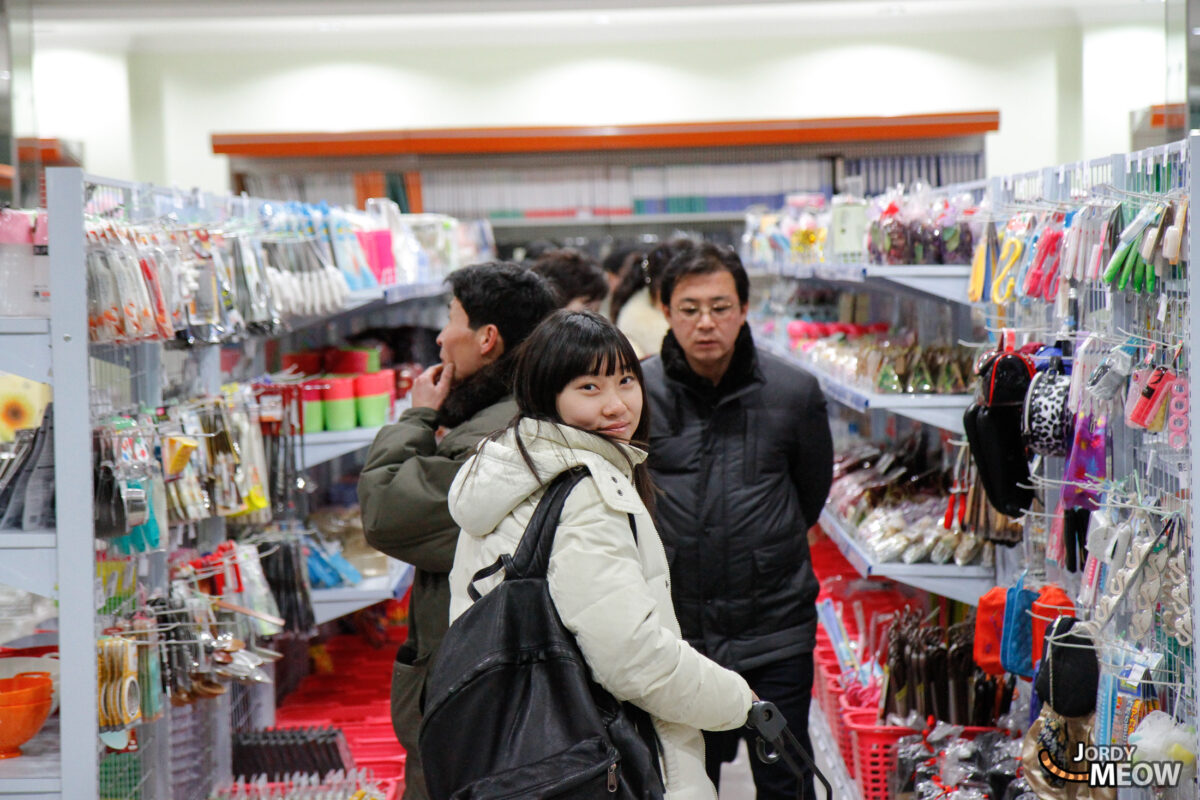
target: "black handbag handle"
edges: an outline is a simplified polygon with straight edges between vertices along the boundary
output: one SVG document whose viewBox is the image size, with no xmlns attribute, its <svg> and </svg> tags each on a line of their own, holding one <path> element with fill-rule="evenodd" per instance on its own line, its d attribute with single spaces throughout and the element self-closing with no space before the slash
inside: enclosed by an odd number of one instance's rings
<svg viewBox="0 0 1200 800">
<path fill-rule="evenodd" d="M 477 601 L 482 596 L 475 587 L 475 583 L 493 575 L 503 569 L 507 578 L 524 578 L 545 577 L 558 523 L 563 507 L 570 492 L 590 471 L 585 467 L 576 467 L 559 474 L 548 486 L 526 528 L 515 553 L 501 555 L 493 564 L 478 571 L 472 578 L 467 590 L 472 601 Z"/>
</svg>

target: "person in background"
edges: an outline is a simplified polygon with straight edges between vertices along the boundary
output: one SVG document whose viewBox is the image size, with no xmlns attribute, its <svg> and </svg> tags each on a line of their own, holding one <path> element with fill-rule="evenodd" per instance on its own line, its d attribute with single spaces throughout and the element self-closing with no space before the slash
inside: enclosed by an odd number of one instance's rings
<svg viewBox="0 0 1200 800">
<path fill-rule="evenodd" d="M 559 307 L 575 310 L 586 310 L 596 311 L 609 294 L 608 280 L 594 259 L 574 249 L 564 248 L 543 253 L 533 264 L 532 270 L 545 278 L 555 292 Z"/>
<path fill-rule="evenodd" d="M 670 327 L 660 355 L 646 360 L 644 370 L 652 418 L 648 466 L 661 491 L 657 518 L 670 562 L 673 601 L 685 637 L 698 651 L 744 676 L 755 694 L 776 704 L 799 739 L 812 752 L 807 734 L 817 616 L 814 602 L 820 588 L 810 564 L 807 531 L 816 522 L 831 487 L 833 451 L 825 399 L 816 380 L 798 367 L 756 349 L 747 321 L 749 280 L 738 256 L 729 248 L 703 244 L 676 254 L 662 276 L 660 296 Z M 797 780 L 781 761 L 771 765 L 750 759 L 759 800 L 791 800 L 797 797 Z M 734 758 L 741 731 L 705 734 L 708 774 L 718 786 L 721 764 Z M 815 797 L 811 774 L 802 783 L 805 798 Z"/>
<path fill-rule="evenodd" d="M 632 255 L 619 287 L 614 291 L 612 313 L 618 328 L 629 338 L 640 359 L 658 354 L 669 327 L 659 300 L 662 275 L 673 256 L 694 246 L 690 240 L 678 239 L 671 242 L 660 244 L 647 253 Z"/>
<path fill-rule="evenodd" d="M 393 672 L 391 710 L 394 729 L 407 754 L 405 800 L 424 800 L 427 796 L 417 746 L 420 721 L 420 701 L 427 668 L 449 625 L 449 578 L 459 531 L 448 510 L 447 493 L 459 468 L 482 438 L 506 426 L 517 414 L 511 388 L 515 349 L 556 306 L 553 292 L 541 277 L 513 263 L 488 263 L 464 268 L 450 274 L 449 320 L 437 337 L 442 361 L 419 375 L 411 391 L 412 405 L 395 424 L 383 427 L 371 446 L 357 487 L 366 539 L 374 548 L 416 567 L 410 603 L 409 637 L 397 654 Z"/>
<path fill-rule="evenodd" d="M 641 251 L 637 246 L 621 245 L 616 247 L 606 256 L 602 260 L 600 265 L 608 282 L 609 288 L 609 294 L 602 303 L 598 313 L 611 321 L 615 321 L 615 316 L 612 312 L 612 305 L 614 294 L 621 284 L 625 272 L 633 261 L 629 258 L 635 252 L 639 253 L 639 260 Z"/>
<path fill-rule="evenodd" d="M 513 390 L 521 415 L 508 429 L 486 441 L 457 475 L 448 497 L 452 516 L 463 526 L 451 576 L 451 618 L 458 618 L 471 604 L 468 588 L 475 573 L 516 549 L 546 487 L 558 474 L 581 465 L 590 472 L 570 493 L 561 512 L 547 570 L 550 595 L 565 627 L 572 633 L 595 680 L 618 699 L 648 713 L 659 743 L 666 800 L 716 798 L 705 770 L 701 729 L 726 730 L 743 726 L 754 698 L 745 680 L 683 643 L 672 607 L 667 560 L 653 522 L 654 489 L 643 463 L 645 452 L 636 444 L 645 440 L 649 422 L 640 365 L 628 342 L 612 324 L 595 313 L 559 310 L 549 317 L 528 339 L 518 358 Z M 481 580 L 475 587 L 485 592 L 495 585 Z M 537 734 L 516 730 L 513 738 Z"/>
</svg>

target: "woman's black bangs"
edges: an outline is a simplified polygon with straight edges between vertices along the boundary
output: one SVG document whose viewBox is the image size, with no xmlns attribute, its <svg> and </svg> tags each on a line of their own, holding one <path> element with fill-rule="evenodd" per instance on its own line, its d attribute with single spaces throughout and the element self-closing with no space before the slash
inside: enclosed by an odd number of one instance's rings
<svg viewBox="0 0 1200 800">
<path fill-rule="evenodd" d="M 634 355 L 630 348 L 622 346 L 622 342 L 618 340 L 612 340 L 603 343 L 604 350 L 597 350 L 585 374 L 611 376 L 619 372 L 635 372 L 631 360 Z"/>
</svg>

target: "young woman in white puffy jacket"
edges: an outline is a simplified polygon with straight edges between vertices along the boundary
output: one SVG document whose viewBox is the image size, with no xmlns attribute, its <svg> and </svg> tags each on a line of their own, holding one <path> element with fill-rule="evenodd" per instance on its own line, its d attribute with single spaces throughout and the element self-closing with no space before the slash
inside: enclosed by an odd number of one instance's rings
<svg viewBox="0 0 1200 800">
<path fill-rule="evenodd" d="M 550 595 L 565 626 L 573 633 L 596 681 L 612 695 L 648 711 L 660 740 L 662 774 L 667 800 L 712 800 L 717 794 L 706 774 L 701 730 L 730 730 L 744 725 L 754 697 L 744 679 L 695 651 L 682 639 L 672 604 L 666 555 L 652 520 L 653 488 L 643 462 L 647 454 L 630 442 L 643 442 L 649 428 L 640 365 L 628 341 L 613 325 L 594 313 L 559 311 L 546 319 L 524 344 L 516 366 L 515 397 L 521 414 L 511 427 L 485 441 L 460 470 L 449 493 L 450 513 L 462 529 L 451 574 L 451 622 L 472 604 L 466 589 L 473 575 L 503 554 L 514 552 L 546 486 L 561 472 L 582 465 L 591 473 L 574 488 L 563 507 L 548 568 Z M 475 584 L 482 592 L 494 587 L 495 579 Z"/>
</svg>

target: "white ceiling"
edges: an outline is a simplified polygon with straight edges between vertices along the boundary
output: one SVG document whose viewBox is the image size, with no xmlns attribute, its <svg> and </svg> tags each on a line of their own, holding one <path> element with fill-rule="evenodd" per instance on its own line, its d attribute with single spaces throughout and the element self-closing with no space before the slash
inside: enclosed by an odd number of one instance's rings
<svg viewBox="0 0 1200 800">
<path fill-rule="evenodd" d="M 937 32 L 1088 24 L 1093 22 L 1162 21 L 1165 0 L 753 0 L 651 0 L 643 3 L 615 0 L 33 0 L 37 46 L 81 46 L 167 52 L 254 48 L 259 50 L 326 49 L 365 47 L 571 43 L 575 42 L 774 37 L 808 37 L 912 31 Z"/>
</svg>

